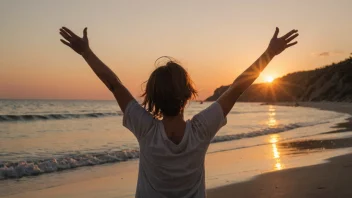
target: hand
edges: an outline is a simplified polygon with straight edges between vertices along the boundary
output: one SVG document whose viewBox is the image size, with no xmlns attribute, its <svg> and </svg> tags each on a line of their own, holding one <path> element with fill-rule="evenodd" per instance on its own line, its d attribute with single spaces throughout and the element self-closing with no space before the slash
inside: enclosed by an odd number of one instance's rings
<svg viewBox="0 0 352 198">
<path fill-rule="evenodd" d="M 278 39 L 279 28 L 276 27 L 276 30 L 273 37 L 270 42 L 268 48 L 268 52 L 273 56 L 277 55 L 284 51 L 287 48 L 297 44 L 297 41 L 290 43 L 290 42 L 298 36 L 298 30 L 292 30 L 283 36 L 279 38 Z"/>
<path fill-rule="evenodd" d="M 87 36 L 87 28 L 84 28 L 83 33 L 83 38 L 80 37 L 75 34 L 69 29 L 65 27 L 61 27 L 63 28 L 60 28 L 60 33 L 64 39 L 60 39 L 60 41 L 64 44 L 68 46 L 76 52 L 81 55 L 83 55 L 84 52 L 89 49 L 89 44 Z M 65 39 L 67 40 L 64 40 Z"/>
</svg>

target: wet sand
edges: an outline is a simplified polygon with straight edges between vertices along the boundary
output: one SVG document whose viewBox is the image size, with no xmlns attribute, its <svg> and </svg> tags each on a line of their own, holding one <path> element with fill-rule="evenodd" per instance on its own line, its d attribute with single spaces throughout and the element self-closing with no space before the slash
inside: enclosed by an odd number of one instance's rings
<svg viewBox="0 0 352 198">
<path fill-rule="evenodd" d="M 276 198 L 280 197 L 291 198 L 352 198 L 352 192 L 351 186 L 352 180 L 352 154 L 351 154 L 330 158 L 328 163 L 321 164 L 300 168 L 296 168 L 280 171 L 263 174 L 249 181 L 208 190 L 208 197 L 211 198 L 220 197 L 227 198 L 225 197 L 260 198 Z"/>
<path fill-rule="evenodd" d="M 223 197 L 262 198 L 277 198 L 281 197 L 290 198 L 330 198 L 334 197 L 339 198 L 352 198 L 352 190 L 351 186 L 352 182 L 352 138 L 344 138 L 342 139 L 334 139 L 312 140 L 286 142 L 279 144 L 283 147 L 298 151 L 296 153 L 302 153 L 307 150 L 311 152 L 317 149 L 329 149 L 348 148 L 349 154 L 335 157 L 329 158 L 327 163 L 278 171 L 262 174 L 249 181 L 237 183 L 208 190 L 208 198 Z M 345 113 L 352 115 L 352 103 L 338 103 L 322 102 L 318 103 L 308 102 L 302 102 L 299 106 L 316 108 L 320 109 Z M 336 126 L 337 129 L 324 134 L 348 132 L 352 132 L 352 119 L 345 120 L 347 121 Z M 293 103 L 278 103 L 274 105 L 292 106 L 295 108 Z M 290 153 L 295 154 L 295 152 Z"/>
<path fill-rule="evenodd" d="M 350 185 L 352 181 L 352 155 L 347 155 L 343 157 L 332 158 L 330 163 L 310 166 L 313 164 L 320 163 L 325 159 L 337 155 L 342 155 L 348 153 L 347 147 L 340 152 L 335 149 L 320 152 L 296 155 L 287 153 L 284 148 L 277 145 L 280 152 L 280 166 L 276 166 L 278 160 L 273 158 L 272 145 L 265 145 L 256 147 L 213 153 L 208 155 L 206 161 L 206 180 L 208 187 L 219 183 L 222 187 L 215 188 L 207 190 L 208 198 L 222 197 L 302 197 L 306 194 L 310 196 L 315 193 L 317 197 L 321 197 L 319 193 L 330 195 L 342 195 L 339 197 L 351 197 Z M 70 172 L 63 172 L 57 175 L 61 177 L 64 182 L 58 185 L 48 186 L 38 183 L 33 183 L 32 186 L 42 185 L 43 189 L 28 189 L 20 193 L 9 195 L 5 195 L 4 198 L 37 198 L 41 197 L 62 198 L 60 197 L 71 198 L 81 197 L 88 198 L 99 198 L 134 197 L 137 178 L 138 160 L 131 162 L 126 162 L 115 164 L 77 170 Z M 43 182 L 48 183 L 48 178 L 54 175 L 41 175 Z M 95 174 L 97 177 L 82 179 L 83 175 L 89 176 Z M 302 168 L 285 169 L 298 166 L 307 166 Z M 16 188 L 30 187 L 16 184 Z M 340 194 L 333 193 L 338 191 Z"/>
<path fill-rule="evenodd" d="M 209 198 L 222 197 L 270 197 L 274 198 L 283 197 L 301 198 L 310 197 L 344 197 L 348 198 L 352 197 L 352 190 L 351 186 L 352 180 L 352 137 L 338 138 L 331 138 L 334 134 L 324 134 L 325 139 L 305 139 L 276 143 L 237 150 L 232 150 L 207 154 L 206 161 L 206 183 L 209 188 L 207 192 Z M 7 198 L 29 198 L 46 197 L 57 198 L 64 197 L 68 198 L 79 197 L 91 198 L 96 197 L 134 197 L 137 176 L 138 160 L 91 168 L 83 168 L 69 173 L 55 174 L 62 179 L 62 183 L 48 186 L 38 189 L 27 185 L 28 190 L 15 194 L 3 196 Z M 337 133 L 352 131 L 351 122 L 347 120 L 337 128 L 330 131 Z M 352 113 L 352 107 L 343 107 L 336 103 L 337 112 Z M 49 177 L 54 177 L 50 174 L 41 176 L 43 182 L 47 183 Z M 325 109 L 330 111 L 334 104 L 329 104 Z M 313 105 L 320 108 L 324 104 Z M 20 184 L 13 187 L 22 188 Z M 89 177 L 82 179 L 83 175 Z M 321 163 L 327 159 L 327 163 Z M 34 182 L 32 186 L 38 186 Z M 285 133 L 294 133 L 294 131 Z M 221 146 L 222 142 L 217 144 Z"/>
</svg>

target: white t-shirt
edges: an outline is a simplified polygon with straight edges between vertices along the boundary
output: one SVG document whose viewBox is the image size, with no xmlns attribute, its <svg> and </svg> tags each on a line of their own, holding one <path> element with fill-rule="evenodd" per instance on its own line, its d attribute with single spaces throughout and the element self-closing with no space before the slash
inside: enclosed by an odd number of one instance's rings
<svg viewBox="0 0 352 198">
<path fill-rule="evenodd" d="M 226 124 L 226 118 L 224 117 L 222 109 L 219 103 L 215 102 L 186 122 L 185 132 L 182 141 L 178 144 L 173 143 L 166 135 L 162 121 L 156 119 L 140 105 L 138 104 L 136 100 L 132 100 L 126 107 L 123 119 L 123 125 L 131 131 L 136 137 L 139 143 L 140 149 L 140 155 L 138 179 L 136 193 L 136 198 L 157 198 L 161 197 L 176 198 L 202 198 L 206 197 L 205 190 L 205 176 L 204 165 L 205 155 L 211 140 L 220 128 Z"/>
</svg>

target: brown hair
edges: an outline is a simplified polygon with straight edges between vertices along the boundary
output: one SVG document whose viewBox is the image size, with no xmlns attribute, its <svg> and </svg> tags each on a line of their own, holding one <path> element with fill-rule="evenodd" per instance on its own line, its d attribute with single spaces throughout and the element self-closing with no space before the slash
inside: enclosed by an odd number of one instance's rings
<svg viewBox="0 0 352 198">
<path fill-rule="evenodd" d="M 169 60 L 166 64 L 155 69 L 152 73 L 149 78 L 146 82 L 146 87 L 142 97 L 144 97 L 144 100 L 142 104 L 146 110 L 152 113 L 155 118 L 160 118 L 164 116 L 176 116 L 183 112 L 183 111 L 189 99 L 197 97 L 197 92 L 194 87 L 193 83 L 187 71 L 180 65 L 174 61 L 167 57 Z"/>
</svg>

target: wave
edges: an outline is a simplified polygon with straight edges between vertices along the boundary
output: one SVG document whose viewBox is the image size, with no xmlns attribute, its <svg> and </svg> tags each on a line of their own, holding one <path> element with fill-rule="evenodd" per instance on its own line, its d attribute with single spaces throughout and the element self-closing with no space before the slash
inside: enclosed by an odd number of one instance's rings
<svg viewBox="0 0 352 198">
<path fill-rule="evenodd" d="M 0 180 L 3 179 L 20 178 L 26 176 L 34 176 L 42 174 L 60 171 L 79 167 L 86 166 L 91 166 L 108 163 L 120 162 L 139 158 L 139 151 L 135 150 L 126 150 L 122 151 L 119 151 L 107 153 L 82 154 L 63 157 L 62 158 L 41 160 L 27 161 L 16 162 L 14 163 L 10 162 L 6 162 L 0 165 Z"/>
<path fill-rule="evenodd" d="M 236 111 L 230 111 L 229 114 L 250 114 L 255 113 L 253 114 L 258 113 L 268 113 L 268 111 L 246 111 L 242 112 Z"/>
<path fill-rule="evenodd" d="M 4 122 L 23 121 L 30 121 L 51 120 L 56 120 L 69 119 L 90 118 L 96 118 L 114 116 L 119 116 L 123 115 L 122 112 L 108 112 L 104 113 L 100 112 L 101 113 L 86 113 L 72 114 L 68 113 L 60 114 L 30 114 L 14 115 L 16 114 L 8 115 L 0 115 L 0 122 Z M 266 111 L 251 111 L 249 112 L 230 112 L 230 114 L 238 114 L 257 113 L 261 113 Z M 84 110 L 80 112 L 86 112 L 88 111 Z M 198 113 L 198 111 L 196 112 L 192 112 L 194 115 L 194 113 Z"/>
<path fill-rule="evenodd" d="M 103 164 L 108 163 L 113 163 L 125 161 L 139 158 L 139 150 L 122 150 L 124 151 L 106 152 L 95 153 L 85 154 L 75 154 L 59 158 L 48 159 L 42 160 L 32 160 L 16 162 L 0 162 L 0 180 L 5 179 L 20 178 L 26 176 L 34 176 L 42 174 L 60 171 L 84 166 L 91 166 Z M 261 130 L 238 134 L 217 136 L 213 139 L 211 143 L 215 143 L 227 141 L 232 141 L 247 138 L 251 138 L 271 134 L 285 132 L 296 128 L 312 126 L 320 124 L 329 123 L 327 122 L 315 122 L 311 123 L 299 123 L 291 124 L 275 128 L 268 128 Z"/>
<path fill-rule="evenodd" d="M 253 131 L 248 133 L 244 133 L 229 135 L 215 136 L 212 141 L 211 143 L 214 143 L 228 141 L 236 140 L 261 136 L 271 134 L 279 133 L 298 128 L 312 126 L 320 124 L 329 123 L 327 122 L 313 122 L 309 123 L 297 123 L 285 125 L 274 128 L 266 128 L 261 130 Z"/>
<path fill-rule="evenodd" d="M 95 118 L 113 116 L 120 116 L 123 114 L 120 112 L 116 112 L 114 113 L 111 112 L 107 113 L 95 113 L 75 114 L 35 114 L 15 115 L 0 115 L 0 122 L 22 121 L 31 121 L 48 120 L 52 120 L 69 119 L 88 118 Z"/>
</svg>

